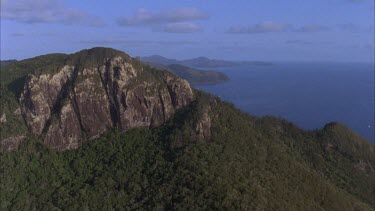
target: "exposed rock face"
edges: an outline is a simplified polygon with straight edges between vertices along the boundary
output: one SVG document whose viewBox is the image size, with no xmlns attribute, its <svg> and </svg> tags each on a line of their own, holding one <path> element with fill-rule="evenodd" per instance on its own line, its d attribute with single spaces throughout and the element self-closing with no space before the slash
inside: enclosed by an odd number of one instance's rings
<svg viewBox="0 0 375 211">
<path fill-rule="evenodd" d="M 27 121 L 26 122 L 33 133 L 37 134 L 41 134 L 47 122 L 51 118 L 51 114 L 56 110 L 59 109 L 59 104 L 63 98 L 65 98 L 68 90 L 67 90 L 72 79 L 72 75 L 74 67 L 66 66 L 57 73 L 55 74 L 43 74 L 38 76 L 34 75 L 29 75 L 25 83 L 23 93 L 21 94 L 20 101 L 22 105 L 22 113 L 24 117 Z"/>
<path fill-rule="evenodd" d="M 22 116 L 32 133 L 42 136 L 46 145 L 59 150 L 72 149 L 76 148 L 85 140 L 96 138 L 109 128 L 116 127 L 124 131 L 136 127 L 156 127 L 168 120 L 176 110 L 190 103 L 193 99 L 193 92 L 188 82 L 165 72 L 154 72 L 144 67 L 124 53 L 112 52 L 108 53 L 108 49 L 98 48 L 73 55 L 71 60 L 68 59 L 65 65 L 53 73 L 49 72 L 29 75 L 25 83 L 23 92 L 20 98 Z M 105 55 L 97 57 L 98 53 Z"/>
<path fill-rule="evenodd" d="M 24 135 L 18 135 L 20 136 L 16 136 L 10 137 L 5 139 L 0 142 L 0 151 L 9 151 L 17 149 L 20 144 L 21 144 L 25 137 Z"/>
<path fill-rule="evenodd" d="M 4 114 L 1 114 L 0 121 L 0 123 L 6 123 L 7 121 L 5 112 Z"/>
<path fill-rule="evenodd" d="M 203 113 L 196 125 L 196 129 L 195 130 L 198 137 L 198 140 L 205 140 L 209 141 L 211 138 L 211 119 L 209 115 L 209 113 L 211 109 L 209 106 Z"/>
<path fill-rule="evenodd" d="M 20 108 L 16 108 L 18 109 L 14 110 L 13 114 L 19 116 L 21 115 L 21 109 Z"/>
</svg>

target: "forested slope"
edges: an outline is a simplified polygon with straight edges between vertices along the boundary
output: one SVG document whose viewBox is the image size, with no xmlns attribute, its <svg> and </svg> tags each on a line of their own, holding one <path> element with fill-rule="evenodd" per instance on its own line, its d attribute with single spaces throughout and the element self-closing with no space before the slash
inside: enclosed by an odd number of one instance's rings
<svg viewBox="0 0 375 211">
<path fill-rule="evenodd" d="M 100 48 L 82 51 L 72 55 L 52 54 L 16 62 L 1 68 L 1 82 L 0 91 L 1 114 L 7 117 L 0 122 L 1 138 L 13 144 L 11 150 L 2 149 L 0 153 L 0 201 L 2 210 L 70 210 L 89 209 L 96 210 L 127 209 L 257 210 L 375 210 L 375 180 L 374 145 L 340 123 L 333 122 L 318 130 L 306 131 L 285 120 L 273 117 L 258 118 L 236 109 L 233 105 L 201 91 L 191 90 L 188 83 L 169 74 L 138 63 L 123 53 L 112 49 Z M 125 81 L 126 95 L 133 97 L 127 102 L 124 112 L 133 106 L 135 116 L 125 116 L 124 122 L 135 121 L 133 127 L 123 127 L 119 124 L 113 124 L 97 137 L 80 139 L 76 148 L 54 148 L 53 143 L 45 141 L 44 130 L 41 134 L 34 133 L 26 123 L 25 115 L 18 111 L 21 106 L 32 106 L 20 103 L 20 97 L 29 74 L 41 75 L 58 71 L 65 65 L 74 64 L 82 74 L 66 92 L 79 93 L 74 88 L 87 79 L 87 67 L 98 70 L 103 61 L 109 61 L 103 70 L 109 73 L 113 70 L 117 78 L 126 72 L 135 76 L 132 80 Z M 64 102 L 71 102 L 76 106 L 88 104 L 75 102 L 66 95 Z M 56 113 L 60 122 L 66 117 L 57 109 L 51 110 Z M 90 128 L 80 125 L 84 134 L 89 134 Z M 114 94 L 120 89 L 110 87 Z M 91 111 L 97 109 L 93 107 L 82 111 Z M 95 126 L 101 126 L 99 121 L 94 121 Z M 64 130 L 69 141 L 69 130 Z M 159 100 L 170 104 L 160 105 Z M 115 60 L 107 60 L 115 54 Z M 87 93 L 81 90 L 82 97 Z M 79 115 L 86 118 L 91 115 Z M 8 139 L 13 136 L 20 139 Z M 142 112 L 136 112 L 140 107 Z M 66 122 L 69 127 L 72 122 Z"/>
<path fill-rule="evenodd" d="M 88 143 L 76 150 L 57 152 L 47 148 L 36 138 L 29 138 L 18 151 L 1 153 L 1 193 L 2 208 L 24 209 L 43 208 L 77 209 L 83 207 L 94 209 L 140 209 L 144 208 L 183 209 L 267 209 L 312 210 L 322 209 L 331 210 L 373 210 L 374 164 L 370 161 L 374 146 L 357 139 L 358 144 L 367 145 L 352 152 L 346 146 L 325 148 L 327 142 L 339 144 L 356 137 L 343 126 L 336 126 L 348 134 L 340 139 L 332 138 L 336 125 L 332 123 L 319 131 L 305 132 L 288 122 L 270 117 L 259 119 L 247 115 L 214 97 L 200 93 L 192 105 L 179 111 L 172 120 L 162 127 L 153 129 L 133 129 L 124 134 L 116 130 L 110 131 L 97 140 Z M 192 129 L 207 106 L 211 106 L 212 127 L 210 140 L 202 140 L 194 138 Z"/>
</svg>

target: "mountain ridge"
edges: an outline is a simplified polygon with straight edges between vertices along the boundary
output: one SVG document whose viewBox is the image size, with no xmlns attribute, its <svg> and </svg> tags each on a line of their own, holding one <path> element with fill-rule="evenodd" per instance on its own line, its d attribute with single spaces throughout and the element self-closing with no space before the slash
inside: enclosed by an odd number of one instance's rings
<svg viewBox="0 0 375 211">
<path fill-rule="evenodd" d="M 51 147 L 62 150 L 73 148 L 77 148 L 82 140 L 96 138 L 110 127 L 117 127 L 123 130 L 141 126 L 154 127 L 169 119 L 175 110 L 185 105 L 193 99 L 193 92 L 189 85 L 186 81 L 173 76 L 167 72 L 153 70 L 120 51 L 106 48 L 94 48 L 87 50 L 83 50 L 74 54 L 68 55 L 64 59 L 49 65 L 36 68 L 24 78 L 24 87 L 19 96 L 19 106 L 21 115 L 28 129 L 34 134 L 43 137 L 45 143 Z M 8 66 L 10 72 L 13 66 Z M 4 121 L 2 125 L 8 125 Z M 8 116 L 13 115 L 8 112 Z"/>
<path fill-rule="evenodd" d="M 95 48 L 68 55 L 54 54 L 16 62 L 1 69 L 0 102 L 2 106 L 0 128 L 2 150 L 0 154 L 1 165 L 0 196 L 2 209 L 32 210 L 47 209 L 154 209 L 231 209 L 250 210 L 279 209 L 371 210 L 375 208 L 374 196 L 375 180 L 374 145 L 340 123 L 334 122 L 326 124 L 323 128 L 308 132 L 285 120 L 270 116 L 259 118 L 243 112 L 217 97 L 194 89 L 185 81 L 168 72 L 151 68 L 121 52 L 106 48 Z"/>
</svg>

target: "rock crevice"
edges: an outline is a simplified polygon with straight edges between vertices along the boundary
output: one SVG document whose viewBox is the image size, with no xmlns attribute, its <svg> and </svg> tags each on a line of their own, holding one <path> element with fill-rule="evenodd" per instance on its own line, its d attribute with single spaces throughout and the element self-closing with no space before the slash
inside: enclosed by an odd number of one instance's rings
<svg viewBox="0 0 375 211">
<path fill-rule="evenodd" d="M 41 136 L 47 146 L 59 150 L 73 149 L 79 147 L 82 142 L 99 136 L 110 128 L 116 127 L 124 131 L 136 127 L 158 127 L 171 117 L 176 110 L 190 103 L 193 99 L 193 93 L 189 83 L 166 72 L 156 73 L 135 63 L 138 62 L 126 56 L 111 54 L 111 57 L 99 59 L 95 57 L 96 66 L 87 65 L 91 54 L 81 59 L 77 59 L 75 54 L 75 58 L 54 73 L 30 74 L 26 81 L 20 99 L 22 115 L 30 131 L 34 134 Z M 76 65 L 72 61 L 80 61 Z"/>
</svg>

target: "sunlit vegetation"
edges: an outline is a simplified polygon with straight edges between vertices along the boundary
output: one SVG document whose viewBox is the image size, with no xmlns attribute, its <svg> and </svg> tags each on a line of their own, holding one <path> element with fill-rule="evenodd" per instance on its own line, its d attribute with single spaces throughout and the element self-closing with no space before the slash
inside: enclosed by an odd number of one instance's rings
<svg viewBox="0 0 375 211">
<path fill-rule="evenodd" d="M 30 135 L 21 119 L 16 117 L 13 110 L 18 107 L 18 98 L 21 82 L 28 72 L 22 65 L 36 69 L 45 61 L 37 58 L 8 65 L 1 69 L 1 105 L 7 115 L 7 128 L 2 127 L 0 132 L 17 133 L 21 131 L 26 134 L 27 138 L 18 150 L 0 153 L 0 201 L 2 210 L 112 210 L 165 209 L 198 210 L 205 209 L 234 210 L 373 210 L 375 206 L 375 182 L 374 145 L 339 123 L 330 123 L 320 130 L 312 131 L 305 131 L 285 120 L 272 117 L 257 118 L 241 112 L 232 105 L 205 93 L 195 91 L 196 100 L 188 106 L 179 110 L 172 119 L 161 127 L 152 129 L 140 128 L 130 130 L 124 133 L 114 129 L 96 140 L 88 141 L 78 149 L 60 152 L 49 149 L 44 146 L 41 138 Z M 212 123 L 210 140 L 199 140 L 192 136 L 197 121 L 209 105 L 210 109 L 209 114 Z M 145 66 L 150 71 L 144 77 L 160 77 L 155 70 Z M 49 57 L 50 61 L 61 60 L 65 55 L 56 54 Z"/>
<path fill-rule="evenodd" d="M 2 208 L 11 208 L 17 210 L 42 209 L 76 209 L 80 208 L 97 209 L 139 209 L 143 208 L 186 209 L 314 209 L 339 210 L 343 208 L 354 209 L 361 208 L 370 210 L 373 205 L 374 167 L 365 153 L 372 153 L 373 146 L 358 138 L 357 143 L 367 146 L 351 152 L 342 153 L 345 149 L 325 148 L 325 143 L 335 144 L 339 139 L 334 138 L 335 128 L 326 128 L 320 131 L 304 132 L 286 121 L 269 117 L 260 119 L 246 115 L 229 104 L 220 102 L 211 113 L 214 123 L 212 129 L 212 141 L 194 142 L 183 135 L 194 122 L 195 114 L 205 106 L 209 96 L 203 95 L 187 109 L 181 110 L 171 122 L 158 129 L 134 129 L 124 133 L 113 130 L 97 140 L 85 144 L 77 150 L 58 152 L 46 149 L 37 138 L 30 138 L 16 151 L 1 154 L 1 196 Z M 358 161 L 365 164 L 365 169 L 357 169 Z M 342 139 L 351 139 L 352 134 L 344 134 Z M 184 141 L 176 145 L 175 140 Z"/>
</svg>

